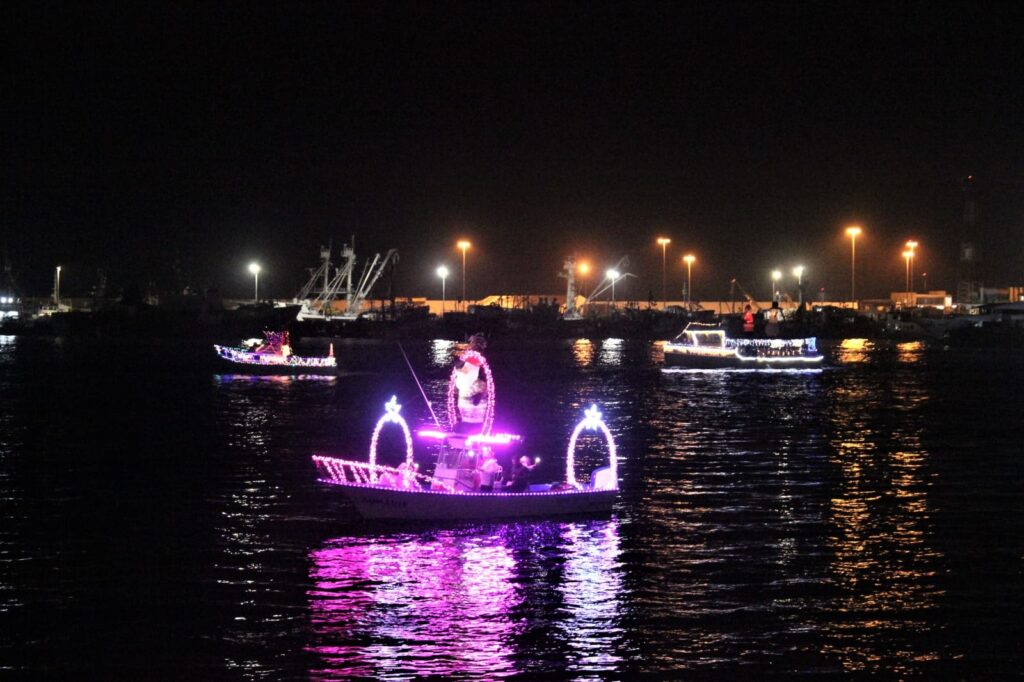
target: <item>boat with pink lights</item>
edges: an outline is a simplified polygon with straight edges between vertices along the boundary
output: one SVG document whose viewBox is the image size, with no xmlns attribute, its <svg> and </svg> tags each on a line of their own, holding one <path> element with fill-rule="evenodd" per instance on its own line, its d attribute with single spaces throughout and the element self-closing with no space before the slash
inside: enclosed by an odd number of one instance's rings
<svg viewBox="0 0 1024 682">
<path fill-rule="evenodd" d="M 676 338 L 664 344 L 664 363 L 668 366 L 708 369 L 738 368 L 746 369 L 793 368 L 816 368 L 821 366 L 824 356 L 817 350 L 816 337 L 790 339 L 772 338 L 730 338 L 721 325 L 691 322 Z"/>
<path fill-rule="evenodd" d="M 293 353 L 291 347 L 289 333 L 285 332 L 264 332 L 265 339 L 254 338 L 243 341 L 240 347 L 213 345 L 218 357 L 235 371 L 264 374 L 336 374 L 337 364 L 333 351 L 333 344 L 329 347 L 328 355 L 324 357 L 298 356 Z"/>
<path fill-rule="evenodd" d="M 462 363 L 453 372 L 448 395 L 451 428 L 423 429 L 417 435 L 437 449 L 431 473 L 421 473 L 414 457 L 413 437 L 394 396 L 385 406 L 386 410 L 373 431 L 368 462 L 322 455 L 312 456 L 321 481 L 343 493 L 362 517 L 369 519 L 408 520 L 458 520 L 554 516 L 610 513 L 618 492 L 616 444 L 596 405 L 589 408 L 569 437 L 564 478 L 556 483 L 531 483 L 528 476 L 541 459 L 515 456 L 511 452 L 522 440 L 520 435 L 492 432 L 494 411 L 494 387 L 490 369 L 482 355 L 470 349 L 461 354 Z M 591 432 L 602 437 L 608 448 L 609 464 L 593 470 L 584 480 L 577 480 L 575 466 L 577 441 Z M 377 446 L 381 430 L 391 423 L 401 428 L 405 438 L 405 459 L 397 467 L 377 464 Z M 465 366 L 483 375 L 470 377 L 488 387 L 479 415 L 460 407 Z M 467 426 L 456 415 L 472 417 L 473 433 L 463 433 Z"/>
</svg>

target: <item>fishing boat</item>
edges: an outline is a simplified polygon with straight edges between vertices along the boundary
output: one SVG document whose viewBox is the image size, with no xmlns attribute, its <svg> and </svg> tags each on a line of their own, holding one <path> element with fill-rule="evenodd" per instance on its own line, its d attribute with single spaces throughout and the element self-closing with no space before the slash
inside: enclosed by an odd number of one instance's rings
<svg viewBox="0 0 1024 682">
<path fill-rule="evenodd" d="M 730 338 L 721 325 L 690 322 L 678 336 L 664 344 L 664 365 L 706 369 L 727 368 L 762 369 L 767 368 L 812 368 L 821 366 L 823 355 L 817 350 L 816 337 L 791 339 L 769 338 L 747 339 Z"/>
<path fill-rule="evenodd" d="M 481 431 L 474 434 L 459 433 L 455 428 L 419 430 L 418 438 L 432 442 L 437 451 L 431 474 L 421 473 L 414 457 L 412 434 L 394 397 L 385 405 L 386 413 L 378 422 L 372 435 L 368 462 L 314 454 L 313 461 L 319 473 L 319 480 L 344 494 L 362 517 L 370 519 L 433 521 L 558 516 L 609 513 L 618 494 L 617 457 L 615 442 L 596 405 L 590 407 L 569 437 L 564 479 L 556 483 L 528 483 L 516 474 L 509 481 L 497 460 L 517 462 L 512 471 L 531 470 L 539 461 L 507 454 L 523 439 L 517 434 L 491 432 L 493 421 L 493 379 L 485 360 L 473 351 L 465 351 L 463 358 L 481 359 L 487 383 L 492 386 Z M 609 452 L 609 465 L 594 469 L 586 480 L 578 480 L 575 471 L 575 452 L 578 439 L 591 430 L 603 436 Z M 406 446 L 405 459 L 397 467 L 377 464 L 377 446 L 380 432 L 387 424 L 395 424 L 403 430 Z M 450 386 L 456 382 L 458 370 L 454 370 Z M 452 388 L 449 392 L 449 408 L 453 403 Z"/>
<path fill-rule="evenodd" d="M 265 339 L 254 338 L 243 341 L 240 347 L 213 345 L 220 359 L 234 370 L 265 374 L 334 374 L 337 370 L 337 365 L 333 350 L 333 343 L 329 348 L 328 355 L 324 357 L 296 356 L 292 351 L 288 331 L 282 332 L 264 332 Z"/>
</svg>

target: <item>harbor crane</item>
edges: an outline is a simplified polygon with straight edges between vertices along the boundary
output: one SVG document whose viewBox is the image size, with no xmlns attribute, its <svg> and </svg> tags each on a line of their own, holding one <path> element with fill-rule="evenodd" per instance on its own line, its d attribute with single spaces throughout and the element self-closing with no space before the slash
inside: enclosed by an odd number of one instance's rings
<svg viewBox="0 0 1024 682">
<path fill-rule="evenodd" d="M 357 261 L 354 246 L 345 243 L 341 250 L 342 265 L 334 269 L 330 260 L 330 248 L 321 249 L 321 265 L 313 273 L 294 300 L 302 305 L 296 319 L 301 320 L 331 319 L 334 301 L 342 296 L 346 302 L 345 311 L 336 317 L 348 320 L 355 319 L 359 316 L 363 304 L 388 265 L 398 260 L 397 249 L 389 249 L 382 258 L 379 252 L 368 262 L 364 263 L 360 276 L 356 279 L 354 275 Z"/>
<path fill-rule="evenodd" d="M 579 294 L 577 289 L 575 280 L 577 267 L 576 256 L 574 255 L 565 260 L 562 271 L 558 276 L 567 279 L 566 307 L 561 318 L 568 320 L 582 319 L 581 309 L 600 297 L 613 286 L 614 281 L 609 279 L 603 279 L 601 284 L 596 286 L 589 296 L 577 307 L 576 300 Z M 622 272 L 629 264 L 628 256 L 623 256 L 612 269 L 621 272 L 615 281 L 621 280 L 630 277 L 637 277 L 633 273 Z"/>
</svg>

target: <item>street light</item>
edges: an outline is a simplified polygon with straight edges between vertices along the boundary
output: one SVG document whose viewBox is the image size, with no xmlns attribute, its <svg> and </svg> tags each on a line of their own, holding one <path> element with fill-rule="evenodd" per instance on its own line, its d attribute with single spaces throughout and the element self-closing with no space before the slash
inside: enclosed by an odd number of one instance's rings
<svg viewBox="0 0 1024 682">
<path fill-rule="evenodd" d="M 466 251 L 471 247 L 471 243 L 466 240 L 459 240 L 456 245 L 462 252 L 462 299 L 465 306 L 466 303 Z"/>
<path fill-rule="evenodd" d="M 663 310 L 667 309 L 666 268 L 666 248 L 669 243 L 671 243 L 671 239 L 663 237 L 657 238 L 657 243 L 662 246 L 663 256 Z"/>
<path fill-rule="evenodd" d="M 612 308 L 616 307 L 615 306 L 615 283 L 618 278 L 620 278 L 620 273 L 614 269 L 610 269 L 606 272 L 606 276 L 611 280 L 611 298 Z"/>
<path fill-rule="evenodd" d="M 689 310 L 691 301 L 692 265 L 696 258 L 691 254 L 687 254 L 683 259 L 687 266 L 687 293 L 686 297 L 687 309 Z"/>
<path fill-rule="evenodd" d="M 782 271 L 776 269 L 771 272 L 772 284 L 772 292 L 773 300 L 777 300 L 777 285 L 778 281 L 782 278 Z"/>
<path fill-rule="evenodd" d="M 258 279 L 261 268 L 259 264 L 255 262 L 249 264 L 248 268 L 249 272 L 253 274 L 255 283 L 254 296 L 254 303 L 258 303 L 259 299 L 258 294 Z"/>
<path fill-rule="evenodd" d="M 55 305 L 60 306 L 60 278 L 62 266 L 56 266 L 55 289 L 54 293 L 55 301 Z"/>
<path fill-rule="evenodd" d="M 910 275 L 909 282 L 909 290 L 914 291 L 914 273 L 916 254 L 916 249 L 918 245 L 918 242 L 914 240 L 908 240 L 905 245 L 911 254 L 909 265 L 909 271 Z"/>
<path fill-rule="evenodd" d="M 846 228 L 846 233 L 851 239 L 851 302 L 855 302 L 856 298 L 855 293 L 855 248 L 856 238 L 863 232 L 860 226 L 851 226 Z"/>
<path fill-rule="evenodd" d="M 794 267 L 792 273 L 796 277 L 798 281 L 798 285 L 799 303 L 802 309 L 803 303 L 802 273 L 803 274 L 805 269 L 803 265 L 799 265 Z"/>
<path fill-rule="evenodd" d="M 436 272 L 437 276 L 441 278 L 442 282 L 442 317 L 445 312 L 446 303 L 445 282 L 449 272 L 448 268 L 443 265 L 437 268 Z"/>
<path fill-rule="evenodd" d="M 910 264 L 913 258 L 914 254 L 913 250 L 907 249 L 902 254 L 905 260 L 906 268 L 905 282 L 906 290 L 906 299 L 908 306 L 910 303 L 911 296 L 910 291 L 911 287 L 910 282 L 911 272 L 911 268 Z"/>
<path fill-rule="evenodd" d="M 581 281 L 584 280 L 589 273 L 590 269 L 590 265 L 586 262 L 582 262 L 578 264 L 577 269 L 579 273 Z M 583 289 L 581 285 L 580 290 L 580 294 L 583 295 Z"/>
</svg>

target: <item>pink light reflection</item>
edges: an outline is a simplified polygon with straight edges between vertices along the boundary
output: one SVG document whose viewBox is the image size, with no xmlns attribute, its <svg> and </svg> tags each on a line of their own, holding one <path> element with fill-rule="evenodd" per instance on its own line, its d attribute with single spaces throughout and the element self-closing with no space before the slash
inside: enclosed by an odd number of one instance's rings
<svg viewBox="0 0 1024 682">
<path fill-rule="evenodd" d="M 310 675 L 316 679 L 474 676 L 489 679 L 526 673 L 534 643 L 521 651 L 517 645 L 534 626 L 530 614 L 547 613 L 552 591 L 562 593 L 558 621 L 542 627 L 554 627 L 559 632 L 549 645 L 564 648 L 565 670 L 573 676 L 591 677 L 620 671 L 625 634 L 622 625 L 622 565 L 618 520 L 501 525 L 485 535 L 474 529 L 441 530 L 430 533 L 336 538 L 310 554 L 313 588 L 308 592 L 313 633 L 311 650 L 322 662 Z M 537 571 L 537 557 L 542 553 L 550 560 L 553 552 L 564 560 L 562 572 Z"/>
<path fill-rule="evenodd" d="M 325 670 L 314 671 L 314 676 L 333 677 L 405 675 L 450 676 L 469 672 L 499 677 L 513 673 L 509 645 L 514 627 L 507 614 L 520 602 L 511 578 L 514 563 L 511 552 L 497 536 L 463 537 L 447 534 L 431 539 L 398 536 L 384 539 L 341 538 L 312 553 L 312 577 L 317 586 L 309 592 L 312 624 L 319 644 L 311 648 L 324 659 Z"/>
</svg>

